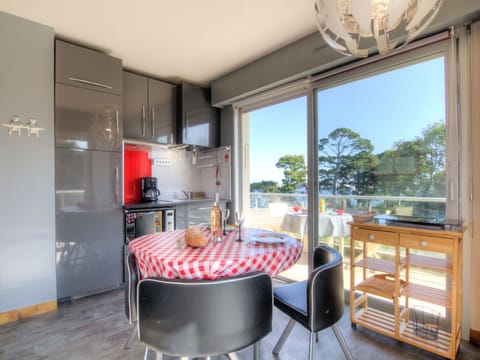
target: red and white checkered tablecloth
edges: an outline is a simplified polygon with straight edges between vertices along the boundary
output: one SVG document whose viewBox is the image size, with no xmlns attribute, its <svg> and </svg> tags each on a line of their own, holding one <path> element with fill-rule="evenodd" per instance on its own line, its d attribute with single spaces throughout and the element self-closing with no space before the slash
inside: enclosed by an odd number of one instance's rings
<svg viewBox="0 0 480 360">
<path fill-rule="evenodd" d="M 239 233 L 234 231 L 228 233 L 220 243 L 209 242 L 204 248 L 195 248 L 185 245 L 185 230 L 150 234 L 137 238 L 129 243 L 129 249 L 135 255 L 142 277 L 153 277 L 195 279 L 213 279 L 232 276 L 255 271 L 263 271 L 269 273 L 272 277 L 294 265 L 300 257 L 302 250 L 301 242 L 282 233 L 283 241 L 279 243 L 262 243 L 250 241 L 251 237 L 263 234 L 273 234 L 263 230 L 244 228 L 241 235 L 247 241 L 239 242 L 235 241 Z M 205 228 L 201 228 L 209 240 L 211 233 Z M 176 242 L 179 238 L 182 245 L 180 249 Z"/>
</svg>

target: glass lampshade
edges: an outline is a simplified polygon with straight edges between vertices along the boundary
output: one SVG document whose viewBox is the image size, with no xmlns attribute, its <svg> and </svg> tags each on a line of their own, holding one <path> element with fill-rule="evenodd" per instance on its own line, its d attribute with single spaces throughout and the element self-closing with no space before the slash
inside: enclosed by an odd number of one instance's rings
<svg viewBox="0 0 480 360">
<path fill-rule="evenodd" d="M 443 0 L 315 0 L 315 16 L 318 28 L 326 43 L 341 54 L 362 57 L 368 56 L 368 49 L 373 43 L 368 40 L 373 38 L 380 54 L 385 54 L 399 45 L 397 40 L 392 42 L 391 38 L 405 38 L 402 46 L 411 41 L 429 25 L 438 12 Z"/>
</svg>

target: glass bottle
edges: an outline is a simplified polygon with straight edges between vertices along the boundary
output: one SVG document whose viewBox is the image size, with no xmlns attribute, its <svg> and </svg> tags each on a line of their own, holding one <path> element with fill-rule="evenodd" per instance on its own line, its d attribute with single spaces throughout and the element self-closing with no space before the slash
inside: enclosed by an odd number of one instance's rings
<svg viewBox="0 0 480 360">
<path fill-rule="evenodd" d="M 211 222 L 210 226 L 212 235 L 212 240 L 215 242 L 221 242 L 222 240 L 222 214 L 221 209 L 219 203 L 219 195 L 217 192 L 215 195 L 215 200 L 214 205 L 211 210 Z"/>
<path fill-rule="evenodd" d="M 325 211 L 325 203 L 324 199 L 320 199 L 319 204 L 319 211 L 320 213 L 324 213 Z"/>
</svg>

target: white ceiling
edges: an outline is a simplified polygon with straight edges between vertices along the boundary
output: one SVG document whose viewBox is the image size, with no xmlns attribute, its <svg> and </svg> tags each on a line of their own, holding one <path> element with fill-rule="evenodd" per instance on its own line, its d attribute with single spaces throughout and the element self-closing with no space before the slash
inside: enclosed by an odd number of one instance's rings
<svg viewBox="0 0 480 360">
<path fill-rule="evenodd" d="M 309 34 L 316 31 L 313 8 L 314 0 L 95 0 L 0 0 L 0 10 L 18 16 L 53 27 L 57 37 L 98 49 L 123 60 L 124 67 L 169 81 L 176 82 L 184 81 L 205 86 L 213 80 L 225 74 Z"/>
</svg>

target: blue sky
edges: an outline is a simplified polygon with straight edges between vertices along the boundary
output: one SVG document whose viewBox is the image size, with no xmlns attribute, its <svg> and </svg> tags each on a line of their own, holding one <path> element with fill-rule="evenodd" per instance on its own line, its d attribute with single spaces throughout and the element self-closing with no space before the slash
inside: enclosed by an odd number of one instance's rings
<svg viewBox="0 0 480 360">
<path fill-rule="evenodd" d="M 370 139 L 375 148 L 373 152 L 378 153 L 391 148 L 397 140 L 410 140 L 419 135 L 426 125 L 440 120 L 445 121 L 444 58 L 437 58 L 321 91 L 318 94 L 319 124 L 319 137 L 327 137 L 330 132 L 339 127 L 347 127 L 359 133 L 362 137 Z M 307 155 L 307 125 L 306 98 L 302 97 L 250 113 L 250 181 L 272 180 L 280 182 L 283 177 L 283 170 L 275 168 L 275 164 L 282 155 Z"/>
</svg>

